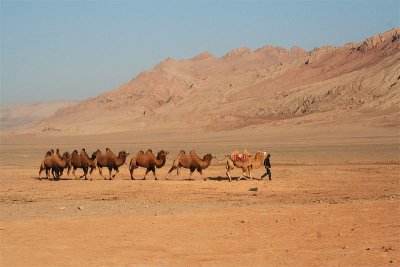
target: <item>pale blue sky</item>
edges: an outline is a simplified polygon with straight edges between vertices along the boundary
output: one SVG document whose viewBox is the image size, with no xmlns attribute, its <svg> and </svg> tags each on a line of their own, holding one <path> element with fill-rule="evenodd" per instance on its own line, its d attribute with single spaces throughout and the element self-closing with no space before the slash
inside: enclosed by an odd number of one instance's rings
<svg viewBox="0 0 400 267">
<path fill-rule="evenodd" d="M 1 86 L 0 103 L 23 102 L 62 99 L 85 99 L 113 89 L 133 78 L 142 71 L 150 69 L 159 62 L 167 57 L 178 59 L 189 58 L 206 50 L 219 57 L 238 47 L 247 47 L 254 49 L 270 44 L 287 48 L 298 45 L 308 50 L 328 44 L 338 46 L 351 41 L 360 41 L 365 38 L 399 26 L 399 1 L 183 1 L 8 1 L 0 0 L 1 16 Z"/>
</svg>

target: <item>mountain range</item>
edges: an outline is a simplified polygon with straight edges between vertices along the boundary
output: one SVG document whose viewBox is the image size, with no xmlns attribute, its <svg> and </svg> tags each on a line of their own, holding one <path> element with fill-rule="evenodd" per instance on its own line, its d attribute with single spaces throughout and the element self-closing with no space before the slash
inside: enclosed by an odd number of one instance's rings
<svg viewBox="0 0 400 267">
<path fill-rule="evenodd" d="M 294 47 L 289 50 L 281 47 L 267 46 L 254 50 L 246 48 L 238 48 L 221 57 L 216 57 L 206 51 L 190 59 L 178 60 L 167 58 L 152 69 L 141 73 L 136 77 L 115 89 L 92 98 L 65 106 L 53 113 L 21 131 L 40 134 L 53 133 L 69 135 L 164 129 L 188 132 L 217 131 L 250 127 L 276 127 L 288 125 L 313 126 L 347 122 L 351 124 L 388 128 L 399 127 L 400 99 L 399 93 L 400 83 L 400 29 L 396 28 L 369 38 L 361 42 L 352 42 L 340 47 L 326 46 L 307 51 L 299 47 Z"/>
</svg>

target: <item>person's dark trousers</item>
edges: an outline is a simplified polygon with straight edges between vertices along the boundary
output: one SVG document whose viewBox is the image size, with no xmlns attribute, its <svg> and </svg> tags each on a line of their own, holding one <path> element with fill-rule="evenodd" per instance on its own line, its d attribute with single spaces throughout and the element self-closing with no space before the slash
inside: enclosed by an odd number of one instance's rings
<svg viewBox="0 0 400 267">
<path fill-rule="evenodd" d="M 269 167 L 266 167 L 266 173 L 261 176 L 261 178 L 263 178 L 268 175 L 269 176 L 269 180 L 272 180 L 272 175 Z"/>
</svg>

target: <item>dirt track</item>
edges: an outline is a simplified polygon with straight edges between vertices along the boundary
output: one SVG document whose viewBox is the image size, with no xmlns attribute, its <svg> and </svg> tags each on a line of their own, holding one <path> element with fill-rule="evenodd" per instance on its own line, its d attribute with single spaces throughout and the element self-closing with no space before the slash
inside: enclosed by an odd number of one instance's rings
<svg viewBox="0 0 400 267">
<path fill-rule="evenodd" d="M 195 181 L 179 180 L 173 175 L 171 181 L 154 181 L 150 175 L 146 181 L 131 180 L 126 166 L 114 181 L 103 180 L 96 172 L 89 181 L 80 180 L 40 181 L 35 178 L 36 168 L 19 168 L 3 166 L 1 170 L 0 208 L 1 216 L 1 266 L 83 266 L 92 265 L 123 266 L 135 264 L 144 265 L 275 265 L 292 265 L 315 266 L 325 265 L 392 266 L 399 265 L 400 237 L 400 193 L 399 186 L 400 168 L 398 164 L 376 164 L 355 165 L 273 166 L 273 180 L 234 181 L 230 183 L 221 176 L 222 166 L 212 166 L 204 172 L 210 179 L 204 183 L 197 173 Z M 166 167 L 160 171 L 160 177 L 165 177 Z M 143 172 L 139 171 L 136 177 L 140 178 Z M 261 170 L 256 173 L 257 178 L 262 174 Z M 249 190 L 258 187 L 258 192 Z"/>
</svg>

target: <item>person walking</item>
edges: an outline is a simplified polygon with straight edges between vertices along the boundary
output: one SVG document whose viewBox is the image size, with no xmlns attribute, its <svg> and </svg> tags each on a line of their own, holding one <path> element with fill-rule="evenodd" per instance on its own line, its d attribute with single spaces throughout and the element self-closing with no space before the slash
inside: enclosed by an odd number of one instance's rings
<svg viewBox="0 0 400 267">
<path fill-rule="evenodd" d="M 266 176 L 268 175 L 269 176 L 269 180 L 272 180 L 271 176 L 272 176 L 270 169 L 271 168 L 270 159 L 271 155 L 269 154 L 267 154 L 266 158 L 264 160 L 264 166 L 266 170 L 266 173 L 261 176 L 262 179 Z"/>
</svg>

